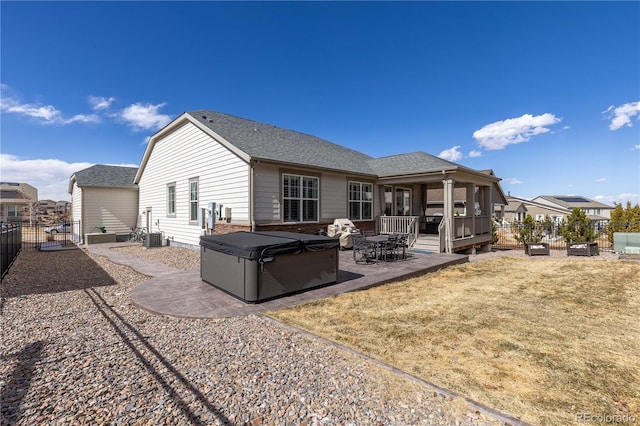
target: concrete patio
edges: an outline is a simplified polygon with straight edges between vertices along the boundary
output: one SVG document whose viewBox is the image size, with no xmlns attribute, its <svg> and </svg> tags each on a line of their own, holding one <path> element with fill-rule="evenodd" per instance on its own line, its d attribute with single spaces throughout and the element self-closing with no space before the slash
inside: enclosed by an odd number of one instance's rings
<svg viewBox="0 0 640 426">
<path fill-rule="evenodd" d="M 123 244 L 95 244 L 86 246 L 90 252 L 108 257 L 114 263 L 128 266 L 135 270 L 152 278 L 133 289 L 131 296 L 134 305 L 157 315 L 188 318 L 215 318 L 232 317 L 279 309 L 314 300 L 328 297 L 351 291 L 360 290 L 438 270 L 451 265 L 468 262 L 468 255 L 411 252 L 406 260 L 365 265 L 354 263 L 351 250 L 340 251 L 338 283 L 256 304 L 248 304 L 201 280 L 199 269 L 185 270 L 174 269 L 156 261 L 151 261 L 111 250 L 110 247 L 117 247 Z"/>
</svg>

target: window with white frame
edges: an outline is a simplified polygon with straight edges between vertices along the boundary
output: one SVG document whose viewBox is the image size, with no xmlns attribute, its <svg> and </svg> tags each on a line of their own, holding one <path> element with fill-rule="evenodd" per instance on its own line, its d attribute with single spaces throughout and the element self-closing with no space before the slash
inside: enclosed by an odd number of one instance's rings
<svg viewBox="0 0 640 426">
<path fill-rule="evenodd" d="M 283 222 L 311 222 L 318 221 L 319 211 L 319 178 L 315 177 L 289 174 L 282 174 Z"/>
<path fill-rule="evenodd" d="M 189 180 L 189 221 L 197 223 L 198 217 L 198 190 L 199 192 L 198 183 L 198 179 L 194 178 Z"/>
<path fill-rule="evenodd" d="M 175 217 L 176 213 L 176 186 L 175 182 L 167 185 L 167 207 L 166 205 L 167 216 Z"/>
<path fill-rule="evenodd" d="M 19 206 L 15 205 L 8 205 L 7 208 L 7 217 L 18 217 L 19 215 Z"/>
<path fill-rule="evenodd" d="M 372 220 L 373 200 L 373 185 L 370 183 L 359 182 L 353 181 L 349 181 L 349 199 L 348 204 L 349 220 Z"/>
</svg>

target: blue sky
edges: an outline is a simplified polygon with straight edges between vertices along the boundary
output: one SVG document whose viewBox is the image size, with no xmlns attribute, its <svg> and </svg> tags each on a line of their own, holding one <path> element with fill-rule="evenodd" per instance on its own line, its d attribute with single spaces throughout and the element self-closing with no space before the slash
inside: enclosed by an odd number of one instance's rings
<svg viewBox="0 0 640 426">
<path fill-rule="evenodd" d="M 184 111 L 210 109 L 317 136 L 377 157 L 421 150 L 475 169 L 493 169 L 506 193 L 528 199 L 540 195 L 577 194 L 609 203 L 640 202 L 640 2 L 62 2 L 5 2 L 0 3 L 1 180 L 26 182 L 38 187 L 40 199 L 70 200 L 67 188 L 70 174 L 94 164 L 139 165 L 148 137 Z"/>
</svg>

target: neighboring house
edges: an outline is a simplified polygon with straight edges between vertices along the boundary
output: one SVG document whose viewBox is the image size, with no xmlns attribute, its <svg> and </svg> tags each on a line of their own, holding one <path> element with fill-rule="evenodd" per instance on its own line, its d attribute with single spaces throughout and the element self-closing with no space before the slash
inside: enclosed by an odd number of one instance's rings
<svg viewBox="0 0 640 426">
<path fill-rule="evenodd" d="M 96 228 L 105 227 L 108 232 L 115 232 L 121 241 L 138 225 L 138 187 L 134 182 L 134 178 L 138 169 L 134 167 L 95 165 L 86 169 L 76 172 L 71 176 L 68 190 L 72 197 L 72 220 L 81 222 L 78 230 L 73 229 L 78 238 L 84 241 L 85 233 L 99 232 Z"/>
<path fill-rule="evenodd" d="M 29 222 L 35 219 L 36 207 L 38 197 L 36 188 L 26 183 L 0 182 L 0 221 L 5 222 Z"/>
<path fill-rule="evenodd" d="M 437 213 L 442 219 L 436 238 L 440 250 L 449 252 L 475 248 L 489 249 L 494 191 L 500 180 L 491 173 L 478 171 L 420 152 L 376 158 L 313 136 L 207 110 L 184 113 L 151 137 L 134 180 L 139 187 L 139 215 L 141 223 L 152 232 L 161 232 L 174 244 L 198 247 L 200 235 L 241 230 L 282 230 L 313 233 L 323 230 L 337 218 L 350 218 L 360 229 L 405 232 L 417 237 L 420 218 Z M 456 199 L 473 208 L 458 211 L 459 217 L 455 216 Z"/>
<path fill-rule="evenodd" d="M 499 223 L 509 222 L 507 223 L 519 222 L 523 221 L 527 214 L 526 200 L 522 200 L 508 195 L 506 198 L 507 200 L 507 204 L 501 208 L 501 213 L 496 212 L 496 217 L 497 215 Z"/>
<path fill-rule="evenodd" d="M 571 195 L 557 195 L 553 196 L 547 195 L 535 197 L 532 201 L 545 205 L 567 209 L 570 213 L 574 208 L 578 208 L 582 210 L 592 222 L 609 222 L 611 215 L 611 211 L 615 208 L 613 207 L 581 196 Z"/>
<path fill-rule="evenodd" d="M 60 201 L 56 202 L 55 212 L 59 214 L 63 214 L 71 210 L 72 203 L 68 201 Z"/>
<path fill-rule="evenodd" d="M 503 217 L 504 221 L 511 223 L 520 222 L 524 221 L 525 217 L 529 214 L 535 221 L 544 221 L 546 217 L 555 223 L 561 223 L 572 212 L 565 208 L 543 204 L 538 202 L 507 195 L 508 204 L 505 208 L 505 212 Z"/>
<path fill-rule="evenodd" d="M 52 200 L 39 200 L 38 203 L 38 214 L 41 215 L 52 215 L 56 213 L 56 202 Z"/>
</svg>

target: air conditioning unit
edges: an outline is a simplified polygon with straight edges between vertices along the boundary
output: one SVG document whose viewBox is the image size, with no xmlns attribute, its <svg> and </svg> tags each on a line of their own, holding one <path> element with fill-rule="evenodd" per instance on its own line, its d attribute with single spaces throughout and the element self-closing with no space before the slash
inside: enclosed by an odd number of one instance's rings
<svg viewBox="0 0 640 426">
<path fill-rule="evenodd" d="M 150 248 L 157 247 L 161 247 L 162 245 L 162 233 L 148 233 L 145 239 L 145 247 Z"/>
</svg>

